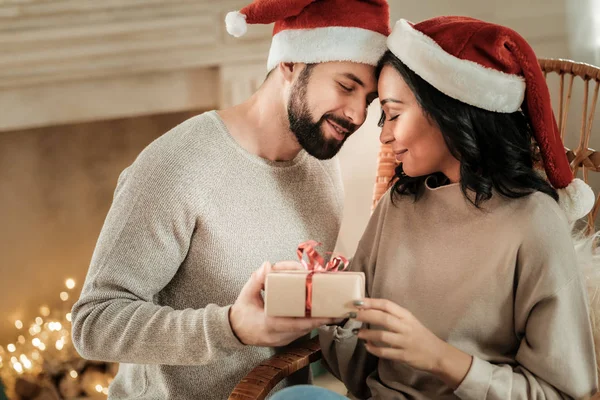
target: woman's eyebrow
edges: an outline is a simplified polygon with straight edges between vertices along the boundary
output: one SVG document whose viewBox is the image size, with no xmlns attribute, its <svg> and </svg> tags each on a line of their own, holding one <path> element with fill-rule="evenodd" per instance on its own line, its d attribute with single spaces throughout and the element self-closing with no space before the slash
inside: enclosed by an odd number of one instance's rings
<svg viewBox="0 0 600 400">
<path fill-rule="evenodd" d="M 385 104 L 390 102 L 394 103 L 405 104 L 400 100 L 393 99 L 391 98 L 387 98 L 380 101 L 381 106 L 385 105 Z"/>
</svg>

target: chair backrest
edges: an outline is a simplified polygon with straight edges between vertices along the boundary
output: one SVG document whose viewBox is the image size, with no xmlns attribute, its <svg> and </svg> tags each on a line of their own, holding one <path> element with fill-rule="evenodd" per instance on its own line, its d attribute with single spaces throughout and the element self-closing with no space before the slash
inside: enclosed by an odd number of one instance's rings
<svg viewBox="0 0 600 400">
<path fill-rule="evenodd" d="M 593 122 L 599 95 L 600 83 L 600 68 L 592 65 L 567 60 L 555 59 L 539 59 L 540 65 L 547 79 L 550 73 L 558 74 L 560 81 L 559 92 L 555 94 L 551 92 L 554 101 L 558 95 L 558 107 L 555 112 L 563 141 L 568 128 L 567 124 L 573 92 L 575 77 L 583 80 L 583 105 L 580 118 L 579 139 L 577 147 L 573 150 L 565 148 L 575 177 L 581 170 L 584 181 L 589 182 L 589 171 L 600 172 L 600 153 L 589 148 L 589 142 L 592 131 Z M 388 189 L 397 164 L 390 145 L 381 145 L 378 157 L 377 173 L 372 204 L 372 210 L 381 197 Z M 587 216 L 588 230 L 592 231 L 600 206 L 600 196 L 598 196 L 593 209 Z M 590 95 L 590 83 L 593 83 L 593 90 Z M 567 91 L 565 95 L 565 78 Z"/>
</svg>

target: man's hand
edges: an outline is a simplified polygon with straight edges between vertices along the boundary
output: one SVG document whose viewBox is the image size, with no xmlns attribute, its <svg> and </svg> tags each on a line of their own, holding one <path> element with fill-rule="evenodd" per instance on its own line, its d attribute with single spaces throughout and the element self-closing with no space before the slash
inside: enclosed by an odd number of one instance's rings
<svg viewBox="0 0 600 400">
<path fill-rule="evenodd" d="M 242 343 L 249 345 L 271 347 L 283 346 L 309 333 L 317 327 L 335 322 L 335 319 L 327 318 L 305 318 L 269 317 L 265 315 L 264 302 L 260 292 L 264 287 L 266 276 L 273 268 L 269 262 L 265 262 L 258 270 L 254 272 L 243 288 L 234 304 L 231 308 L 229 317 L 232 330 Z M 283 270 L 304 269 L 298 262 L 283 262 L 276 265 L 274 270 Z"/>
</svg>

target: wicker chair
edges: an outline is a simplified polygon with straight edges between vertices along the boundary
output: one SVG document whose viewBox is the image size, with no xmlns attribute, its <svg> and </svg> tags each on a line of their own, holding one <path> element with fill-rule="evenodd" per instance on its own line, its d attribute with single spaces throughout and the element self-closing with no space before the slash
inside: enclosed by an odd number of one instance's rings
<svg viewBox="0 0 600 400">
<path fill-rule="evenodd" d="M 540 59 L 540 64 L 546 78 L 550 74 L 558 74 L 559 81 L 558 108 L 556 113 L 562 138 L 568 131 L 567 124 L 572 97 L 575 78 L 583 80 L 583 104 L 579 134 L 579 141 L 575 150 L 565 149 L 575 176 L 582 172 L 583 178 L 587 183 L 589 171 L 600 171 L 600 153 L 588 147 L 594 115 L 599 95 L 600 83 L 600 68 L 590 65 L 567 60 L 553 59 Z M 231 400 L 262 400 L 284 378 L 320 359 L 321 353 L 318 338 L 314 338 L 301 345 L 290 349 L 284 353 L 276 355 L 257 366 L 235 387 L 229 398 Z M 387 190 L 397 164 L 389 146 L 383 144 L 379 153 L 377 173 L 372 206 L 372 210 L 381 197 Z M 587 225 L 588 233 L 594 231 L 594 222 L 598 213 L 600 196 L 599 195 L 593 209 L 587 217 Z M 594 84 L 593 92 L 590 97 L 590 82 Z M 593 397 L 600 400 L 600 394 Z M 565 95 L 565 78 L 567 78 Z"/>
</svg>

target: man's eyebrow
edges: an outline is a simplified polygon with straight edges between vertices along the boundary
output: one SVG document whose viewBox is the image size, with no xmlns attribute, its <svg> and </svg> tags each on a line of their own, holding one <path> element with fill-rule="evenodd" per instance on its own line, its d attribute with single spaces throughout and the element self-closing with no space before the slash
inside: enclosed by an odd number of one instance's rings
<svg viewBox="0 0 600 400">
<path fill-rule="evenodd" d="M 347 78 L 352 80 L 358 84 L 363 87 L 365 87 L 365 85 L 362 80 L 355 75 L 351 73 L 344 73 L 340 75 L 342 75 Z"/>
</svg>

